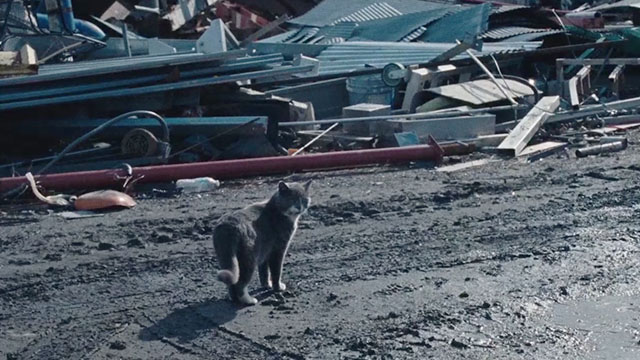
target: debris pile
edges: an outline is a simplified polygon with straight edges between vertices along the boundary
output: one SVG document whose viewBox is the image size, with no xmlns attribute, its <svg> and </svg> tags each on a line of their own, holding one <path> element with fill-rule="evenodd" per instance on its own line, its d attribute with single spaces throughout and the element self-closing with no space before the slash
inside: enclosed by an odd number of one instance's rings
<svg viewBox="0 0 640 360">
<path fill-rule="evenodd" d="M 24 192 L 29 172 L 48 190 L 95 188 L 130 188 L 132 183 L 161 182 L 207 177 L 216 179 L 398 162 L 429 162 L 448 172 L 505 158 L 536 161 L 555 153 L 580 158 L 625 150 L 628 145 L 625 132 L 640 125 L 640 89 L 636 80 L 640 56 L 640 0 L 591 4 L 580 1 L 504 1 L 499 3 L 471 0 L 445 2 L 414 0 L 284 0 L 280 1 L 224 0 L 112 0 L 96 1 L 0 0 L 0 190 L 5 196 Z M 479 153 L 465 165 L 464 155 L 475 152 Z"/>
</svg>

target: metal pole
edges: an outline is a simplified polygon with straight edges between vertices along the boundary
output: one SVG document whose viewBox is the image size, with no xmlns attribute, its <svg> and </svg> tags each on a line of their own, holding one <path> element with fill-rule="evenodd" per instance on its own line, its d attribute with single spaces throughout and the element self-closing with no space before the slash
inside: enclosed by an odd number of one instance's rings
<svg viewBox="0 0 640 360">
<path fill-rule="evenodd" d="M 128 36 L 128 30 L 126 25 L 127 24 L 123 22 L 122 25 L 123 39 L 124 47 L 128 57 L 132 57 L 132 52 Z"/>
<path fill-rule="evenodd" d="M 497 80 L 494 76 L 489 70 L 468 48 L 466 52 L 468 56 L 472 58 L 472 59 L 490 78 L 493 82 L 507 99 L 511 102 L 512 105 L 517 106 L 518 104 L 512 97 L 508 95 L 504 88 L 499 84 Z M 459 44 L 461 44 L 461 42 L 459 41 L 455 41 Z"/>
<path fill-rule="evenodd" d="M 44 187 L 50 190 L 59 190 L 79 188 L 107 188 L 120 185 L 122 176 L 130 175 L 140 179 L 139 183 L 167 182 L 185 178 L 194 178 L 208 176 L 219 179 L 228 179 L 264 175 L 270 175 L 301 171 L 343 168 L 351 168 L 378 164 L 397 163 L 402 163 L 427 160 L 440 162 L 444 154 L 443 149 L 431 139 L 431 145 L 425 145 L 395 148 L 345 151 L 317 154 L 295 157 L 284 156 L 234 160 L 217 161 L 187 164 L 178 164 L 133 168 L 132 174 L 128 174 L 124 169 L 91 171 L 36 176 L 36 180 Z M 0 178 L 0 193 L 29 183 L 25 177 Z"/>
<path fill-rule="evenodd" d="M 292 154 L 291 156 L 295 156 L 300 153 L 329 132 L 340 124 L 341 123 L 334 123 L 334 124 L 320 134 L 310 141 L 305 145 Z"/>
</svg>

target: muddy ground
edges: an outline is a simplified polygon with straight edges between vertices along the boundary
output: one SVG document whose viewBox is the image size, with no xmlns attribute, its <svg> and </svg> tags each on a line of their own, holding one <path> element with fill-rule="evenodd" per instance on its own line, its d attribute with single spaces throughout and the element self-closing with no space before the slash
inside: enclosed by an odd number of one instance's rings
<svg viewBox="0 0 640 360">
<path fill-rule="evenodd" d="M 133 210 L 109 213 L 100 218 L 65 220 L 47 208 L 29 205 L 4 207 L 0 220 L 0 359 L 426 359 L 640 359 L 639 332 L 640 188 L 639 145 L 632 145 L 625 152 L 588 159 L 569 159 L 558 155 L 533 164 L 504 160 L 449 175 L 420 167 L 382 167 L 348 171 L 302 174 L 298 179 L 315 179 L 312 208 L 304 217 L 285 264 L 285 280 L 289 289 L 283 294 L 260 293 L 258 306 L 237 309 L 226 300 L 226 290 L 214 277 L 217 266 L 210 236 L 211 225 L 221 214 L 269 196 L 276 187 L 277 177 L 227 182 L 216 192 L 198 195 L 176 195 L 153 192 L 139 196 L 139 205 Z"/>
</svg>

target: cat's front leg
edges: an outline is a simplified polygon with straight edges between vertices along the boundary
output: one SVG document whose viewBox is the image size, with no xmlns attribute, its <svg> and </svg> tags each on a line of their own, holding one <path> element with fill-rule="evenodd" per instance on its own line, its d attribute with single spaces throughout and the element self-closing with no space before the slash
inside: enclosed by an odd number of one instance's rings
<svg viewBox="0 0 640 360">
<path fill-rule="evenodd" d="M 269 259 L 269 269 L 271 273 L 271 278 L 274 291 L 283 291 L 286 289 L 286 285 L 281 282 L 281 278 L 282 272 L 283 267 L 284 257 L 286 253 L 286 249 L 282 250 L 277 250 L 273 252 Z"/>
<path fill-rule="evenodd" d="M 263 263 L 259 265 L 258 269 L 259 273 L 259 277 L 261 286 L 265 288 L 272 288 L 272 283 L 269 269 L 269 265 L 268 261 L 264 261 Z"/>
</svg>

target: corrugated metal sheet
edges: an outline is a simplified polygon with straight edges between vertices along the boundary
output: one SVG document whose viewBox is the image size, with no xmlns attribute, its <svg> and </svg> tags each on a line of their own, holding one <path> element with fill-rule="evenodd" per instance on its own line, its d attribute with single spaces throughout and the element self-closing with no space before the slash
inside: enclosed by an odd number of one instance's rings
<svg viewBox="0 0 640 360">
<path fill-rule="evenodd" d="M 329 46 L 316 57 L 320 62 L 319 70 L 320 74 L 332 74 L 352 71 L 369 67 L 383 67 L 389 63 L 395 62 L 407 65 L 425 63 L 430 61 L 451 48 L 454 44 L 444 43 L 420 43 L 348 42 Z M 541 46 L 541 42 L 515 42 L 511 43 L 495 43 L 485 44 L 481 52 L 473 51 L 478 57 L 493 54 L 535 50 Z M 457 60 L 467 58 L 468 54 L 464 53 L 453 59 Z"/>
<path fill-rule="evenodd" d="M 294 66 L 283 62 L 284 58 L 281 54 L 272 54 L 261 56 L 243 56 L 245 50 L 212 54 L 178 54 L 137 57 L 42 66 L 42 74 L 0 79 L 0 110 L 22 109 L 38 106 L 82 102 L 100 99 L 127 98 L 132 96 L 165 93 L 251 79 L 270 78 L 276 76 L 296 74 L 313 71 L 314 65 Z M 179 70 L 180 78 L 169 81 L 176 66 Z"/>
<path fill-rule="evenodd" d="M 503 27 L 491 30 L 484 33 L 481 36 L 482 39 L 486 39 L 499 40 L 509 38 L 515 36 L 524 34 L 528 34 L 540 32 L 545 32 L 552 29 L 536 29 L 532 28 L 515 26 L 509 27 Z"/>
<path fill-rule="evenodd" d="M 332 26 L 327 26 L 320 29 L 317 36 L 322 36 L 328 38 L 342 38 L 347 39 L 351 37 L 354 32 L 354 30 L 358 25 L 354 23 L 340 23 Z"/>
<path fill-rule="evenodd" d="M 640 8 L 640 0 L 624 0 L 616 2 L 609 4 L 605 4 L 601 5 L 588 9 L 590 11 L 602 11 L 617 8 L 625 7 Z"/>
<path fill-rule="evenodd" d="M 456 40 L 461 40 L 469 36 L 477 36 L 484 32 L 488 29 L 488 24 L 489 14 L 491 10 L 491 5 L 487 3 L 481 5 L 477 5 L 467 9 L 452 14 L 441 19 L 430 26 L 427 26 L 427 30 L 423 35 L 419 37 L 419 41 L 430 42 L 442 42 L 455 43 Z"/>
<path fill-rule="evenodd" d="M 411 42 L 415 40 L 420 37 L 420 36 L 426 32 L 427 28 L 426 26 L 420 26 L 420 27 L 416 29 L 401 39 L 402 42 Z"/>
<path fill-rule="evenodd" d="M 528 6 L 520 5 L 503 5 L 505 6 L 493 7 L 493 8 L 491 12 L 492 16 L 494 14 L 499 14 L 521 9 L 526 8 L 528 8 Z"/>
<path fill-rule="evenodd" d="M 453 6 L 450 4 L 442 2 L 413 0 L 387 0 L 383 1 L 367 0 L 324 0 L 317 6 L 305 14 L 288 22 L 292 24 L 320 27 L 346 21 L 352 21 L 361 22 L 419 12 L 434 10 Z"/>
<path fill-rule="evenodd" d="M 381 19 L 371 20 L 367 17 L 356 16 L 359 20 L 367 20 L 363 22 L 341 22 L 323 27 L 305 26 L 293 33 L 285 37 L 281 35 L 264 41 L 268 42 L 304 43 L 315 44 L 332 43 L 346 41 L 400 41 L 408 35 L 413 34 L 412 40 L 423 31 L 424 26 L 434 22 L 450 14 L 467 9 L 459 5 L 443 5 L 439 8 L 429 11 L 395 15 Z M 423 29 L 416 33 L 415 29 Z"/>
<path fill-rule="evenodd" d="M 502 40 L 502 42 L 522 42 L 535 41 L 540 40 L 548 36 L 564 33 L 564 30 L 554 29 L 549 29 L 549 30 L 515 36 L 507 39 Z"/>
<path fill-rule="evenodd" d="M 427 25 L 442 18 L 456 9 L 455 6 L 430 11 L 408 14 L 394 17 L 366 22 L 354 29 L 352 41 L 399 41 L 404 37 L 423 25 Z"/>
<path fill-rule="evenodd" d="M 335 21 L 335 23 L 346 22 L 363 22 L 381 19 L 403 15 L 403 13 L 396 9 L 392 6 L 385 2 L 380 2 L 372 4 L 349 15 L 341 18 Z"/>
<path fill-rule="evenodd" d="M 345 41 L 351 37 L 356 26 L 356 23 L 341 23 L 320 28 L 318 27 L 305 27 L 291 33 L 285 37 L 280 35 L 267 39 L 270 42 L 295 43 L 323 44 L 327 44 Z"/>
</svg>

